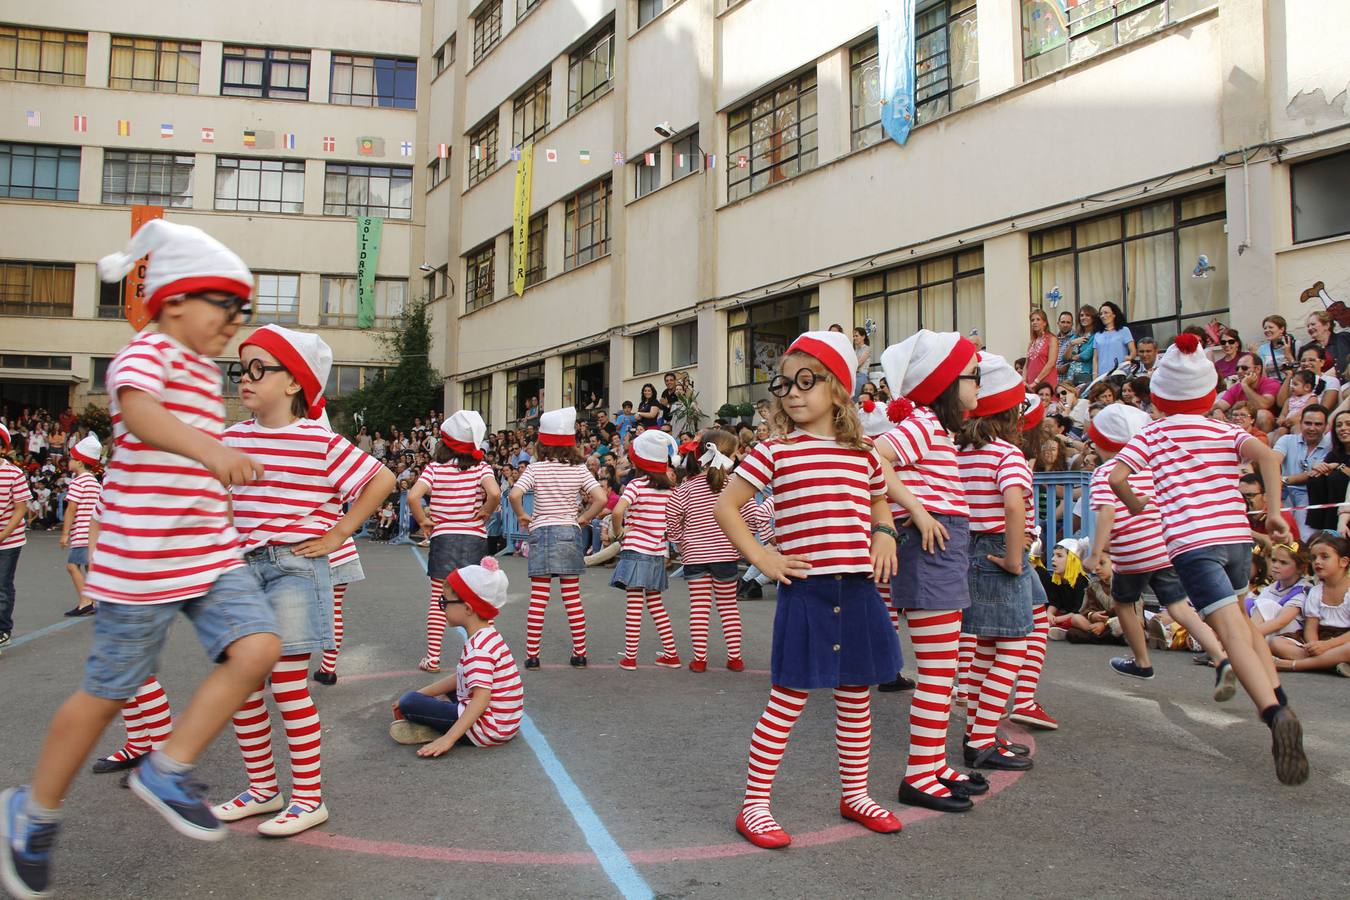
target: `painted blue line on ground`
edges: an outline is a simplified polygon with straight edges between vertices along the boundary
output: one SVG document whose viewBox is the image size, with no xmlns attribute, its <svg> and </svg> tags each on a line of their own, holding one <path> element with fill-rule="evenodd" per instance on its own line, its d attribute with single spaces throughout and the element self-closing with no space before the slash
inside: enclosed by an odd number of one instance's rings
<svg viewBox="0 0 1350 900">
<path fill-rule="evenodd" d="M 78 617 L 64 620 L 12 639 L 4 649 L 16 648 L 26 643 L 76 625 L 92 617 Z"/>
<path fill-rule="evenodd" d="M 409 547 L 409 548 L 414 556 L 418 561 L 420 567 L 425 574 L 428 569 L 428 558 L 414 545 Z"/>
</svg>

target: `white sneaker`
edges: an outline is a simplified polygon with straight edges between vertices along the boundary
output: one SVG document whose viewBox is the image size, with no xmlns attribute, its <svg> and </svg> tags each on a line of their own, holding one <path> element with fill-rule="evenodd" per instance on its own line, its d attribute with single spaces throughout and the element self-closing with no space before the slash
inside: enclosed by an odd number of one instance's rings
<svg viewBox="0 0 1350 900">
<path fill-rule="evenodd" d="M 425 744 L 436 740 L 443 734 L 428 726 L 401 719 L 392 722 L 389 728 L 390 737 L 397 743 L 406 745 Z"/>
<path fill-rule="evenodd" d="M 226 822 L 235 821 L 254 816 L 278 812 L 284 808 L 284 801 L 279 793 L 266 800 L 258 800 L 251 792 L 246 790 L 235 798 L 212 808 L 212 812 L 218 820 Z"/>
<path fill-rule="evenodd" d="M 274 818 L 260 824 L 257 829 L 260 834 L 271 837 L 281 837 L 294 835 L 326 822 L 330 816 L 325 806 L 321 803 L 315 810 L 307 810 L 301 806 L 293 804 L 284 812 Z"/>
<path fill-rule="evenodd" d="M 1067 631 L 1065 628 L 1059 627 L 1049 627 L 1047 636 L 1049 640 L 1062 641 L 1066 639 Z"/>
</svg>

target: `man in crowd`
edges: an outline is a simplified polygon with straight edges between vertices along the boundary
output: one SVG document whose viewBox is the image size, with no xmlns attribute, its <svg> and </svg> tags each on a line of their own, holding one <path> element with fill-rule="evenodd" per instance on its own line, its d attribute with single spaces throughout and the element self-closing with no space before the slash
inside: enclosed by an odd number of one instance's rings
<svg viewBox="0 0 1350 900">
<path fill-rule="evenodd" d="M 1324 461 L 1330 449 L 1330 436 L 1327 432 L 1327 409 L 1315 403 L 1306 407 L 1301 413 L 1299 430 L 1280 437 L 1272 448 L 1281 455 L 1281 470 L 1283 486 L 1282 496 L 1284 508 L 1294 509 L 1293 515 L 1299 527 L 1296 533 L 1306 540 L 1312 533 L 1305 523 L 1307 512 L 1303 509 L 1308 503 L 1307 480 L 1330 470 Z"/>
</svg>

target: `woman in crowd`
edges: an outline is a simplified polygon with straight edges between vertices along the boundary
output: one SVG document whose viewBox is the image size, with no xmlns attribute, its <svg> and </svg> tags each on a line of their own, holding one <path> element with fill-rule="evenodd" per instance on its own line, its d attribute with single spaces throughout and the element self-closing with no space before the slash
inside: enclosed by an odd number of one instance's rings
<svg viewBox="0 0 1350 900">
<path fill-rule="evenodd" d="M 1073 338 L 1069 341 L 1070 349 L 1068 356 L 1069 364 L 1067 369 L 1069 382 L 1076 386 L 1085 385 L 1094 378 L 1093 363 L 1095 352 L 1095 336 L 1103 328 L 1095 306 L 1085 305 L 1078 310 L 1078 327 Z"/>
<path fill-rule="evenodd" d="M 1030 314 L 1031 341 L 1026 352 L 1025 381 L 1027 385 L 1034 386 L 1045 383 L 1053 387 L 1057 384 L 1059 376 L 1056 366 L 1059 355 L 1059 342 L 1057 337 L 1049 332 L 1049 319 L 1042 309 L 1033 309 Z"/>
<path fill-rule="evenodd" d="M 1135 359 L 1137 351 L 1133 335 L 1128 327 L 1123 311 L 1115 302 L 1107 301 L 1100 306 L 1099 313 L 1101 328 L 1094 340 L 1093 377 L 1111 373 L 1124 362 Z"/>
<path fill-rule="evenodd" d="M 1325 368 L 1331 371 L 1342 372 L 1350 360 L 1350 332 L 1337 331 L 1334 320 L 1326 309 L 1311 312 L 1306 319 L 1306 328 L 1311 342 L 1315 342 L 1323 348 L 1326 361 Z"/>
</svg>

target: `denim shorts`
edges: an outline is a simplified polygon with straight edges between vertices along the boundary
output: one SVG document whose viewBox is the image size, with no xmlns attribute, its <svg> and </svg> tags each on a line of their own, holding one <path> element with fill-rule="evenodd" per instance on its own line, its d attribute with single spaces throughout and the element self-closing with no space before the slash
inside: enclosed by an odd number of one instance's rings
<svg viewBox="0 0 1350 900">
<path fill-rule="evenodd" d="M 333 586 L 345 585 L 363 581 L 365 577 L 360 558 L 355 558 L 330 569 L 330 581 Z"/>
<path fill-rule="evenodd" d="M 683 568 L 683 577 L 687 580 L 692 580 L 710 574 L 714 581 L 722 582 L 735 581 L 739 573 L 739 563 L 733 560 L 708 563 L 686 563 Z"/>
<path fill-rule="evenodd" d="M 586 541 L 581 528 L 575 525 L 546 525 L 533 528 L 529 533 L 528 542 L 529 551 L 528 576 L 533 577 L 569 575 L 580 575 L 585 569 L 583 545 Z"/>
<path fill-rule="evenodd" d="M 1242 543 L 1211 545 L 1186 551 L 1172 558 L 1173 567 L 1192 605 L 1204 616 L 1208 616 L 1217 610 L 1236 601 L 1236 594 L 1246 590 L 1249 584 L 1252 555 L 1252 543 Z"/>
<path fill-rule="evenodd" d="M 487 552 L 487 541 L 485 537 L 466 534 L 445 534 L 431 538 L 428 556 L 428 576 L 435 581 L 442 581 L 453 571 L 466 566 L 479 564 Z"/>
<path fill-rule="evenodd" d="M 88 547 L 89 546 L 70 547 L 68 551 L 67 564 L 85 567 L 89 566 Z"/>
<path fill-rule="evenodd" d="M 1173 566 L 1167 566 L 1161 569 L 1140 573 L 1127 573 L 1115 572 L 1112 579 L 1111 592 L 1114 600 L 1120 603 L 1130 604 L 1139 600 L 1146 586 L 1151 589 L 1163 607 L 1187 600 L 1187 593 Z"/>
<path fill-rule="evenodd" d="M 622 589 L 640 589 L 652 592 L 664 592 L 669 586 L 665 557 L 642 553 L 634 550 L 621 550 L 609 584 Z"/>
<path fill-rule="evenodd" d="M 1031 564 L 1026 550 L 1023 554 L 1023 568 L 1020 575 L 1012 575 L 988 559 L 988 555 L 1003 556 L 1006 548 L 1005 534 L 992 532 L 976 532 L 971 535 L 970 561 L 968 584 L 971 601 L 962 618 L 962 632 L 986 638 L 1009 638 L 1026 636 L 1033 630 L 1032 610 L 1035 600 L 1032 584 L 1040 582 Z"/>
<path fill-rule="evenodd" d="M 330 567 L 326 557 L 308 558 L 295 555 L 289 545 L 269 545 L 246 553 L 245 561 L 262 586 L 262 591 L 275 616 L 285 655 L 298 655 L 336 649 L 333 631 L 333 611 Z"/>
<path fill-rule="evenodd" d="M 251 567 L 237 567 L 220 575 L 205 595 L 185 601 L 158 604 L 101 602 L 95 615 L 93 638 L 81 690 L 98 698 L 121 701 L 133 696 L 151 674 L 159 670 L 159 658 L 166 636 L 177 614 L 182 611 L 193 623 L 199 640 L 214 663 L 224 661 L 229 646 L 239 639 L 258 633 L 278 634 L 276 618 Z"/>
</svg>

